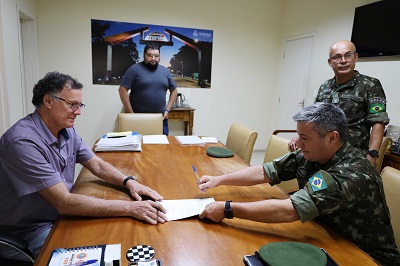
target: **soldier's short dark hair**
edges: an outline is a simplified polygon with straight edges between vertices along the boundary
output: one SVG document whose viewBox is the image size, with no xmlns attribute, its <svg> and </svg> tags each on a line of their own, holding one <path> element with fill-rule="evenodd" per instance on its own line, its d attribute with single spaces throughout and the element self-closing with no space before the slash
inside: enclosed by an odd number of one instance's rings
<svg viewBox="0 0 400 266">
<path fill-rule="evenodd" d="M 337 131 L 339 133 L 339 137 L 342 141 L 346 141 L 348 132 L 348 124 L 346 116 L 343 111 L 338 107 L 332 104 L 328 103 L 323 103 L 319 102 L 303 108 L 303 109 L 293 116 L 294 122 L 300 122 L 308 124 L 313 124 L 313 129 L 317 132 L 319 136 L 323 137 L 328 133 L 333 131 Z"/>
<path fill-rule="evenodd" d="M 56 95 L 61 92 L 66 85 L 72 89 L 82 89 L 83 85 L 74 78 L 68 75 L 64 74 L 55 71 L 53 72 L 48 72 L 45 77 L 38 81 L 38 83 L 34 86 L 33 91 L 32 103 L 35 107 L 39 107 L 43 102 L 43 97 L 48 94 Z"/>
</svg>

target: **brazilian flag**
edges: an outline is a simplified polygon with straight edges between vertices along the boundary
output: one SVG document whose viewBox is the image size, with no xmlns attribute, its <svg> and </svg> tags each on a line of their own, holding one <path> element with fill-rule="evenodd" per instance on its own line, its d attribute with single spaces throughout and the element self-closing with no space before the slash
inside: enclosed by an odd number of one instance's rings
<svg viewBox="0 0 400 266">
<path fill-rule="evenodd" d="M 309 178 L 309 182 L 313 191 L 318 191 L 323 190 L 327 188 L 327 186 L 326 182 L 321 173 L 322 172 L 318 172 Z"/>
<path fill-rule="evenodd" d="M 384 104 L 376 103 L 371 105 L 370 106 L 370 110 L 368 111 L 372 114 L 382 112 L 386 111 L 385 110 L 385 106 Z"/>
</svg>

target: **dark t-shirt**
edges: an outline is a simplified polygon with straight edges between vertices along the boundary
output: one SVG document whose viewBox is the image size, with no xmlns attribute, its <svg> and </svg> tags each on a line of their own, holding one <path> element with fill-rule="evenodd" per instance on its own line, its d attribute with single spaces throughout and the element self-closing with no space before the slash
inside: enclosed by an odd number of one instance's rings
<svg viewBox="0 0 400 266">
<path fill-rule="evenodd" d="M 133 65 L 127 70 L 120 84 L 130 90 L 130 101 L 133 111 L 133 112 L 144 113 L 164 113 L 166 109 L 166 95 L 167 89 L 171 91 L 175 89 L 176 85 L 169 70 L 162 65 L 158 65 L 157 69 L 151 71 L 143 62 Z"/>
</svg>

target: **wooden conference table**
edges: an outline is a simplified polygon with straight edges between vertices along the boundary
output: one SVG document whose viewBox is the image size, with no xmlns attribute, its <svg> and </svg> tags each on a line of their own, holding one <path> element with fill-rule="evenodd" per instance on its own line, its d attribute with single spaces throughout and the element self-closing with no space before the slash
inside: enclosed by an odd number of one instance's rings
<svg viewBox="0 0 400 266">
<path fill-rule="evenodd" d="M 35 265 L 46 265 L 53 249 L 63 247 L 72 247 L 89 245 L 121 243 L 121 260 L 123 266 L 129 265 L 125 257 L 126 251 L 133 246 L 143 244 L 152 246 L 155 250 L 155 257 L 162 260 L 164 266 L 180 266 L 243 265 L 243 255 L 252 254 L 264 244 L 279 241 L 294 241 L 310 243 L 325 249 L 339 265 L 376 265 L 370 257 L 356 246 L 333 231 L 321 222 L 315 221 L 304 223 L 299 222 L 278 224 L 268 224 L 243 220 L 235 218 L 231 220 L 226 219 L 219 223 L 199 219 L 198 216 L 182 220 L 167 222 L 163 224 L 153 225 L 128 217 L 109 218 L 63 217 L 57 221 L 38 258 Z M 222 146 L 222 144 L 207 144 L 203 146 L 183 146 L 173 137 L 168 137 L 169 145 L 143 144 L 141 152 L 97 152 L 99 156 L 119 169 L 127 175 L 136 175 L 140 182 L 155 189 L 166 199 L 186 199 L 206 197 L 212 197 L 217 201 L 253 201 L 273 198 L 282 199 L 288 197 L 283 191 L 265 184 L 249 187 L 238 187 L 222 186 L 203 193 L 198 190 L 196 178 L 191 165 L 196 165 L 200 177 L 204 174 L 217 175 L 244 168 L 248 165 L 236 155 L 231 158 L 220 159 L 207 156 L 205 149 L 209 146 Z M 79 193 L 101 198 L 132 200 L 123 189 L 106 183 L 91 174 L 87 169 L 83 168 L 73 189 L 73 193 Z"/>
</svg>

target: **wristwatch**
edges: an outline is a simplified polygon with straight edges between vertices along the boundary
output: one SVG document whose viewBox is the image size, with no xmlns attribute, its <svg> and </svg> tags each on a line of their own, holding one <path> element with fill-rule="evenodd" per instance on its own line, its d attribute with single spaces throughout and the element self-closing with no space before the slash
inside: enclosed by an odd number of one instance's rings
<svg viewBox="0 0 400 266">
<path fill-rule="evenodd" d="M 379 152 L 376 150 L 370 150 L 366 153 L 368 154 L 372 157 L 377 158 L 379 158 Z"/>
<path fill-rule="evenodd" d="M 230 219 L 232 219 L 234 217 L 233 212 L 231 208 L 230 203 L 233 201 L 226 201 L 225 206 L 224 212 L 225 218 Z"/>
<path fill-rule="evenodd" d="M 133 176 L 129 176 L 125 178 L 123 182 L 123 187 L 126 188 L 127 188 L 126 185 L 129 180 L 133 180 L 137 181 L 139 180 L 135 177 Z"/>
</svg>

